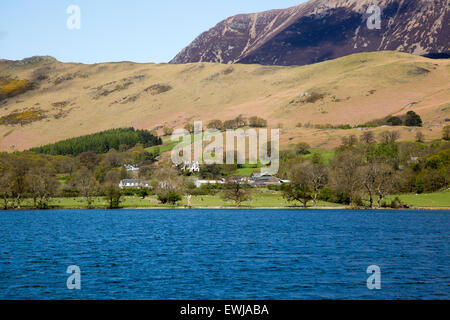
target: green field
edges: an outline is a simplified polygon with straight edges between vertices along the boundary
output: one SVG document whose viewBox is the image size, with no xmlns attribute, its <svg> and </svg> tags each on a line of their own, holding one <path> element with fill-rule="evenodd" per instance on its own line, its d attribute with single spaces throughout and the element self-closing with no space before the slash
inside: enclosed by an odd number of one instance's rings
<svg viewBox="0 0 450 320">
<path fill-rule="evenodd" d="M 299 202 L 291 203 L 287 202 L 282 196 L 281 192 L 266 190 L 268 189 L 255 189 L 252 195 L 252 199 L 242 204 L 242 208 L 287 208 L 300 207 L 302 206 Z M 398 195 L 402 202 L 411 206 L 421 208 L 427 208 L 431 207 L 438 208 L 450 208 L 450 190 L 429 194 L 410 194 Z M 195 196 L 191 198 L 192 207 L 230 208 L 234 208 L 234 202 L 223 200 L 220 194 L 215 195 Z M 121 208 L 170 208 L 174 206 L 160 204 L 154 195 L 143 199 L 137 197 L 127 196 L 122 198 Z M 82 198 L 52 198 L 49 204 L 52 208 L 69 209 L 86 208 L 86 201 Z M 108 204 L 101 196 L 94 199 L 93 206 L 96 208 L 107 208 Z M 319 201 L 316 207 L 344 207 L 344 205 Z M 24 199 L 22 202 L 22 208 L 33 208 L 33 203 L 32 199 Z M 183 200 L 179 203 L 177 207 L 187 207 L 187 198 L 183 196 Z M 388 203 L 398 196 L 393 195 L 386 198 Z M 308 207 L 312 207 L 312 202 L 308 202 Z"/>
<path fill-rule="evenodd" d="M 245 176 L 251 176 L 252 173 L 257 172 L 261 172 L 261 169 L 259 165 L 254 165 L 246 164 L 241 167 L 243 168 L 238 168 L 235 173 L 236 175 Z"/>
<path fill-rule="evenodd" d="M 399 197 L 402 202 L 411 206 L 418 207 L 441 207 L 450 208 L 450 190 L 445 191 L 427 194 L 410 194 L 396 195 L 398 196 L 393 195 L 388 197 L 388 201 L 392 201 L 395 197 Z"/>
<path fill-rule="evenodd" d="M 327 150 L 319 148 L 313 148 L 309 151 L 312 152 L 304 157 L 306 158 L 310 158 L 312 157 L 314 153 L 316 153 L 320 154 L 325 164 L 328 164 L 333 157 L 334 159 L 335 154 L 333 150 Z"/>
<path fill-rule="evenodd" d="M 283 198 L 280 192 L 274 192 L 266 190 L 256 190 L 253 195 L 251 200 L 243 203 L 241 207 L 248 208 L 267 208 L 290 207 L 300 207 L 301 203 L 289 203 Z M 156 196 L 151 196 L 144 199 L 138 197 L 128 196 L 122 198 L 121 207 L 124 208 L 169 208 L 173 206 L 161 204 L 157 201 Z M 233 202 L 223 200 L 219 193 L 218 195 L 192 196 L 191 203 L 193 207 L 235 207 Z M 63 209 L 74 208 L 86 208 L 86 201 L 82 198 L 52 198 L 49 204 L 52 208 L 59 208 Z M 109 205 L 102 197 L 96 197 L 93 202 L 94 208 L 105 208 Z M 21 204 L 22 208 L 33 208 L 33 203 L 32 199 L 24 199 Z M 336 204 L 319 201 L 317 205 L 320 207 L 331 207 L 342 206 Z M 178 205 L 178 207 L 183 207 L 187 206 L 187 200 L 185 196 Z M 308 204 L 312 207 L 312 201 Z"/>
<path fill-rule="evenodd" d="M 145 150 L 149 152 L 155 152 L 153 151 L 159 150 L 160 154 L 171 151 L 171 150 L 179 143 L 175 141 L 171 141 L 170 138 L 165 138 L 163 139 L 163 143 L 162 145 L 150 147 Z"/>
</svg>

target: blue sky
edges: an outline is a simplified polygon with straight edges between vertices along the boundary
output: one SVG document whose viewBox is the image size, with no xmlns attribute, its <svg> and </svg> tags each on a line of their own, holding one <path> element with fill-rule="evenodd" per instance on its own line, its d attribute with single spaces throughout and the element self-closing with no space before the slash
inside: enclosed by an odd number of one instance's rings
<svg viewBox="0 0 450 320">
<path fill-rule="evenodd" d="M 240 13 L 249 13 L 272 9 L 290 7 L 306 1 L 302 0 L 175 0 L 146 0 L 109 1 L 103 0 L 13 0 L 15 1 L 0 1 L 0 59 L 9 59 L 16 60 L 35 55 L 50 55 L 64 62 L 77 62 L 90 63 L 116 61 L 155 62 L 167 62 L 202 32 L 212 27 L 225 18 Z M 70 15 L 65 12 L 70 5 L 78 5 L 81 10 L 81 30 L 69 30 L 65 24 Z"/>
</svg>

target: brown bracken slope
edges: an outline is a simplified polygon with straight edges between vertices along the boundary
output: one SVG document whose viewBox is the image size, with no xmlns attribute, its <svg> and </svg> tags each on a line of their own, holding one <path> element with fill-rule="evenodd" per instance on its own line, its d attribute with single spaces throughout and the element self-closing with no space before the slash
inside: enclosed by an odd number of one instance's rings
<svg viewBox="0 0 450 320">
<path fill-rule="evenodd" d="M 242 114 L 247 117 L 258 116 L 266 118 L 271 128 L 281 127 L 281 144 L 286 147 L 300 141 L 305 141 L 316 147 L 330 148 L 339 144 L 341 135 L 360 134 L 360 130 L 315 129 L 313 125 L 340 124 L 356 125 L 393 114 L 403 114 L 412 109 L 424 119 L 423 132 L 428 140 L 438 137 L 450 117 L 450 60 L 434 60 L 414 55 L 389 51 L 390 52 L 361 53 L 307 66 L 289 67 L 237 64 L 230 66 L 216 63 L 168 64 L 139 64 L 128 62 L 87 65 L 59 62 L 49 57 L 36 57 L 18 61 L 0 60 L 0 150 L 22 150 L 68 138 L 92 133 L 111 128 L 132 126 L 139 128 L 161 130 L 161 126 L 182 129 L 187 121 L 220 119 L 227 120 Z M 402 139 L 413 139 L 417 128 L 398 128 L 402 133 Z M 375 131 L 387 130 L 378 127 Z"/>
</svg>

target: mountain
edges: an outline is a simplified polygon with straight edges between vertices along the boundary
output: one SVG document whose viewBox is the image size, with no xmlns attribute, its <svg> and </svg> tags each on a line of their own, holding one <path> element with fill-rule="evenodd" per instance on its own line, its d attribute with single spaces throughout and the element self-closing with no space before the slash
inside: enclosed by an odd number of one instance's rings
<svg viewBox="0 0 450 320">
<path fill-rule="evenodd" d="M 355 53 L 390 50 L 422 55 L 448 54 L 450 50 L 449 0 L 313 0 L 291 8 L 251 14 L 242 14 L 226 19 L 202 34 L 176 56 L 170 63 L 177 64 L 193 62 L 243 63 L 248 64 L 279 65 L 285 66 L 294 65 L 305 65 L 333 59 Z M 381 10 L 381 22 L 380 29 L 368 28 L 367 19 L 373 15 L 374 11 L 367 12 L 370 5 L 378 5 Z"/>
<path fill-rule="evenodd" d="M 427 139 L 438 138 L 450 117 L 450 60 L 438 60 L 397 52 L 374 52 L 357 54 L 307 66 L 289 67 L 238 64 L 230 66 L 216 63 L 196 63 L 180 65 L 162 64 L 140 64 L 128 62 L 93 64 L 62 63 L 50 57 L 36 57 L 19 61 L 0 60 L 0 151 L 22 150 L 70 138 L 114 128 L 133 126 L 138 129 L 156 129 L 161 135 L 163 126 L 182 129 L 187 122 L 203 119 L 204 125 L 212 119 L 229 120 L 241 114 L 246 117 L 257 116 L 265 118 L 271 128 L 281 128 L 281 143 L 283 147 L 303 140 L 315 147 L 331 148 L 340 144 L 340 136 L 362 133 L 358 129 L 344 130 L 330 128 L 327 124 L 336 125 L 345 124 L 356 125 L 391 115 L 403 115 L 411 109 L 419 114 L 424 122 L 423 132 Z M 402 132 L 401 139 L 414 139 L 414 128 L 395 127 Z M 372 130 L 377 132 L 389 129 L 380 127 Z"/>
</svg>

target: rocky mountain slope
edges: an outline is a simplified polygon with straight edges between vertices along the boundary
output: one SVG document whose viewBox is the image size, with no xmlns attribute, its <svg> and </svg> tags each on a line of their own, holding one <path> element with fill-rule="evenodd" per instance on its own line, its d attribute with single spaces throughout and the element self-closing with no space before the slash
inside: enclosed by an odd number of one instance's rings
<svg viewBox="0 0 450 320">
<path fill-rule="evenodd" d="M 261 13 L 243 14 L 228 18 L 202 34 L 176 56 L 171 62 L 175 64 L 195 62 L 239 63 L 271 65 L 304 65 L 336 58 L 359 52 L 390 50 L 422 55 L 449 52 L 450 26 L 449 0 L 312 0 L 297 6 L 282 10 L 273 10 Z M 380 30 L 367 27 L 367 20 L 371 15 L 366 12 L 371 5 L 378 5 L 381 10 L 381 21 Z"/>
<path fill-rule="evenodd" d="M 286 67 L 237 64 L 230 66 L 214 63 L 198 63 L 179 65 L 162 64 L 108 63 L 89 65 L 58 62 L 50 57 L 36 57 L 19 61 L 0 60 L 0 150 L 22 150 L 65 139 L 113 128 L 133 126 L 139 129 L 155 129 L 162 133 L 161 127 L 183 128 L 186 123 L 195 120 L 203 120 L 204 124 L 213 119 L 230 120 L 241 114 L 247 117 L 257 116 L 265 118 L 271 128 L 281 128 L 281 145 L 285 147 L 303 140 L 316 147 L 333 147 L 340 144 L 340 136 L 362 133 L 357 129 L 345 130 L 331 128 L 330 125 L 350 124 L 354 125 L 396 114 L 404 115 L 410 109 L 420 114 L 424 122 L 423 132 L 427 139 L 438 138 L 450 117 L 450 61 L 429 59 L 413 55 L 395 52 L 358 53 L 357 54 L 308 66 Z M 414 139 L 416 128 L 395 128 L 402 131 L 402 139 Z M 381 127 L 374 131 L 387 130 Z"/>
</svg>

